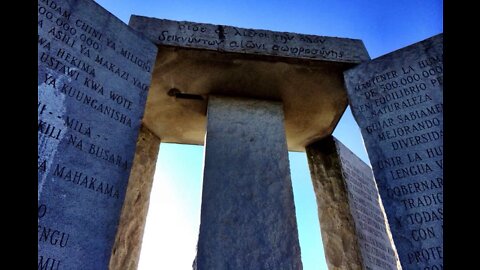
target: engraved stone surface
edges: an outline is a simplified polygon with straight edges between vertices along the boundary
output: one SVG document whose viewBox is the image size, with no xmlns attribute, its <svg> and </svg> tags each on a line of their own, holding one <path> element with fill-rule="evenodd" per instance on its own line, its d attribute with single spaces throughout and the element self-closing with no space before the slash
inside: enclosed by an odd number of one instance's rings
<svg viewBox="0 0 480 270">
<path fill-rule="evenodd" d="M 175 21 L 132 15 L 128 24 L 144 34 L 158 45 L 164 45 L 229 52 L 254 54 L 265 55 L 333 61 L 358 63 L 370 59 L 362 43 L 359 39 L 354 39 L 309 35 L 285 32 L 277 32 L 265 30 L 240 28 L 238 27 L 181 21 Z"/>
<path fill-rule="evenodd" d="M 313 186 L 316 197 L 322 239 L 326 261 L 329 269 L 334 270 L 350 269 L 355 270 L 360 270 L 362 266 L 363 262 L 354 221 L 350 210 L 348 194 L 344 181 L 339 158 L 333 143 L 328 143 L 328 137 L 306 146 L 306 152 Z"/>
<path fill-rule="evenodd" d="M 194 262 L 194 269 L 202 270 L 219 269 L 302 269 L 288 156 L 283 119 L 282 104 L 277 102 L 210 96 L 208 108 L 208 121 L 205 150 L 204 174 L 202 194 L 201 221 L 197 252 L 197 256 Z"/>
<path fill-rule="evenodd" d="M 280 101 L 284 104 L 285 125 L 288 149 L 292 151 L 305 151 L 304 147 L 310 143 L 331 134 L 348 104 L 347 96 L 344 84 L 343 72 L 357 64 L 370 59 L 362 40 L 316 36 L 206 24 L 165 20 L 136 16 L 132 16 L 129 25 L 149 38 L 159 46 L 159 51 L 153 74 L 151 89 L 147 101 L 144 124 L 164 142 L 203 145 L 205 136 L 207 101 L 209 95 L 218 95 Z M 234 47 L 234 43 L 246 44 L 242 47 Z M 289 53 L 277 48 L 289 47 Z M 256 44 L 252 49 L 250 44 Z"/>
<path fill-rule="evenodd" d="M 135 154 L 131 170 L 124 202 L 116 235 L 115 243 L 112 250 L 112 254 L 109 265 L 109 270 L 136 270 L 138 265 L 146 219 L 149 207 L 150 195 L 154 178 L 155 169 L 161 140 L 142 125 L 138 136 Z"/>
<path fill-rule="evenodd" d="M 107 269 L 133 158 L 138 131 L 143 114 L 157 48 L 150 41 L 134 32 L 127 26 L 93 1 L 73 1 L 65 0 L 51 1 L 39 0 L 38 5 L 38 218 L 38 269 Z"/>
<path fill-rule="evenodd" d="M 443 33 L 362 64 L 345 72 L 345 79 L 353 114 L 361 129 L 377 183 L 403 269 L 443 269 Z"/>
<path fill-rule="evenodd" d="M 348 194 L 348 201 L 354 221 L 363 260 L 363 269 L 380 270 L 395 270 L 400 269 L 400 263 L 394 247 L 389 226 L 387 222 L 383 205 L 380 198 L 377 186 L 374 179 L 372 169 L 344 145 L 339 141 L 334 138 L 335 145 L 340 159 L 342 171 Z"/>
<path fill-rule="evenodd" d="M 327 262 L 330 269 L 349 269 L 398 270 L 400 265 L 392 241 L 371 168 L 334 137 L 330 136 L 307 146 L 306 151 L 317 201 L 322 236 Z"/>
</svg>

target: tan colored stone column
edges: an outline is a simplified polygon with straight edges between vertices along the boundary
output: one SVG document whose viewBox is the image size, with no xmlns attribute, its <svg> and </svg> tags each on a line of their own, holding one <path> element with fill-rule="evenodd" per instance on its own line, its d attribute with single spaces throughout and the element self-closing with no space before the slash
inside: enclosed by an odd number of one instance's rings
<svg viewBox="0 0 480 270">
<path fill-rule="evenodd" d="M 350 210 L 348 194 L 341 168 L 340 158 L 338 154 L 332 136 L 307 146 L 306 151 L 312 180 L 316 197 L 323 244 L 328 268 L 330 270 L 362 269 L 362 260 L 361 251 L 357 240 L 357 236 L 353 217 Z"/>
<path fill-rule="evenodd" d="M 115 240 L 109 265 L 109 270 L 130 270 L 137 269 L 146 219 L 149 205 L 150 195 L 160 143 L 160 139 L 144 126 L 142 125 L 137 141 L 136 150 L 129 179 L 128 185 Z"/>
</svg>

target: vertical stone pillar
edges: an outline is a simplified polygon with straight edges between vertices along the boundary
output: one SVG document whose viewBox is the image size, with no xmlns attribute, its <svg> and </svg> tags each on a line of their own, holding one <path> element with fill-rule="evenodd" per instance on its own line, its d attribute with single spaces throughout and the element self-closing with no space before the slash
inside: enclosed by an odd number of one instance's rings
<svg viewBox="0 0 480 270">
<path fill-rule="evenodd" d="M 204 270 L 213 269 L 302 269 L 295 211 L 289 166 L 288 152 L 285 134 L 283 109 L 281 103 L 267 101 L 211 96 L 209 99 L 202 199 L 200 232 L 194 269 Z"/>
<path fill-rule="evenodd" d="M 306 147 L 306 152 L 317 202 L 321 231 L 325 254 L 326 259 L 329 270 L 362 269 L 363 263 L 360 248 L 353 218 L 349 205 L 348 193 L 343 178 L 341 168 L 340 159 L 336 151 L 332 138 L 319 141 Z"/>
<path fill-rule="evenodd" d="M 57 0 L 53 1 L 38 1 L 38 156 L 38 269 L 61 270 L 103 270 L 108 269 L 113 244 L 135 151 L 135 144 L 145 109 L 145 105 L 151 80 L 151 73 L 157 52 L 157 46 L 135 31 L 92 0 Z"/>
<path fill-rule="evenodd" d="M 136 150 L 129 179 L 124 203 L 116 236 L 115 243 L 113 247 L 109 265 L 109 270 L 132 270 L 137 269 L 146 219 L 148 211 L 150 196 L 160 144 L 160 139 L 144 126 L 142 125 L 139 136 L 137 140 Z"/>
<path fill-rule="evenodd" d="M 376 185 L 374 181 L 372 169 L 355 155 L 346 147 L 331 135 L 306 147 L 307 156 L 317 201 L 322 236 L 327 263 L 330 270 L 351 269 L 392 270 L 399 270 L 400 264 L 393 244 L 383 208 Z"/>
<path fill-rule="evenodd" d="M 414 270 L 443 269 L 443 111 L 443 34 L 437 35 L 356 66 L 343 73 L 353 115 L 361 130 L 362 134 L 390 226 L 403 269 Z"/>
</svg>

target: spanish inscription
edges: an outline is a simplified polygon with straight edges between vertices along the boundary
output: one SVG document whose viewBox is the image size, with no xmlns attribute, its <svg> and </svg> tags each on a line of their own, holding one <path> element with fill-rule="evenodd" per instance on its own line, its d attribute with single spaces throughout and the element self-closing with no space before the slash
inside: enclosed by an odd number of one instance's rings
<svg viewBox="0 0 480 270">
<path fill-rule="evenodd" d="M 206 24 L 189 22 L 182 22 L 136 16 L 132 16 L 130 20 L 129 25 L 143 33 L 158 45 L 165 45 L 192 48 L 231 52 L 299 58 L 358 63 L 369 59 L 361 40 L 300 34 L 284 32 L 276 32 L 264 30 L 248 29 L 230 26 Z"/>
<path fill-rule="evenodd" d="M 144 37 L 140 36 L 93 1 L 57 0 L 38 0 L 38 200 L 38 269 L 60 270 L 65 269 L 107 269 L 135 148 L 136 141 L 151 77 L 152 66 L 156 55 L 156 46 Z"/>
<path fill-rule="evenodd" d="M 345 72 L 345 79 L 353 113 L 362 131 L 380 193 L 387 215 L 403 269 L 439 270 L 443 268 L 443 33 L 433 37 L 360 65 Z"/>
<path fill-rule="evenodd" d="M 386 220 L 385 214 L 373 176 L 372 169 L 340 142 L 335 140 L 336 147 L 339 155 L 343 174 L 349 199 L 350 208 L 354 221 L 363 260 L 363 268 L 373 270 L 396 270 L 400 269 L 400 263 L 390 235 L 390 230 Z"/>
</svg>

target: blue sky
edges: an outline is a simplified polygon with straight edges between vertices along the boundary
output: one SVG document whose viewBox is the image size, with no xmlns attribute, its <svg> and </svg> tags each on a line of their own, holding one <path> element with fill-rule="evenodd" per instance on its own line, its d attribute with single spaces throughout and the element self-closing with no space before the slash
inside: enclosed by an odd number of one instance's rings
<svg viewBox="0 0 480 270">
<path fill-rule="evenodd" d="M 247 0 L 241 1 L 215 0 L 211 1 L 153 0 L 138 1 L 114 0 L 98 0 L 99 4 L 127 24 L 131 14 L 160 18 L 236 26 L 240 27 L 318 35 L 362 39 L 371 57 L 374 58 L 443 32 L 443 0 L 386 0 L 270 1 Z M 200 215 L 201 190 L 203 155 L 203 147 L 168 144 L 162 143 L 155 177 L 140 261 L 139 270 L 164 269 L 183 270 L 190 269 L 194 258 Z M 290 162 L 303 264 L 305 270 L 319 270 L 327 269 L 321 241 L 316 202 L 312 187 L 305 153 L 289 153 Z M 333 134 L 362 159 L 369 164 L 359 129 L 348 108 Z"/>
</svg>

